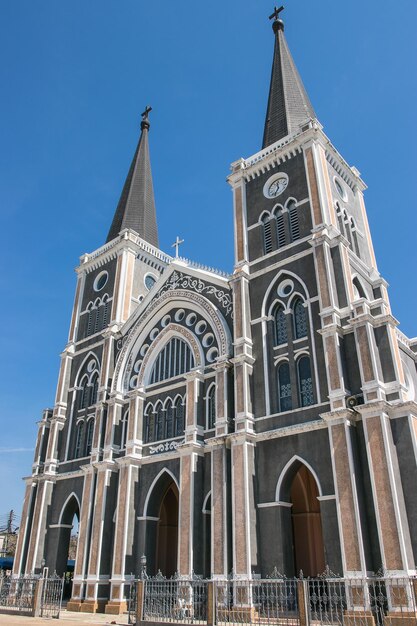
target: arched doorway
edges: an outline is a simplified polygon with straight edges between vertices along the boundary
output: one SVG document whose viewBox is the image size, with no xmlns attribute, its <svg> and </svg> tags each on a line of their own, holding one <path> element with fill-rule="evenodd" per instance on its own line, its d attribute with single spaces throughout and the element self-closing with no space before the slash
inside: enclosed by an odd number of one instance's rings
<svg viewBox="0 0 417 626">
<path fill-rule="evenodd" d="M 174 482 L 171 482 L 163 497 L 160 505 L 156 547 L 156 562 L 157 570 L 161 570 L 162 574 L 168 577 L 174 575 L 177 569 L 178 531 L 178 490 Z"/>
<path fill-rule="evenodd" d="M 78 531 L 80 515 L 80 509 L 77 497 L 72 493 L 64 505 L 60 516 L 60 520 L 57 528 L 59 535 L 58 535 L 55 567 L 53 568 L 59 576 L 65 576 L 63 595 L 63 600 L 70 599 L 72 590 L 72 582 L 76 556 L 78 539 Z M 52 563 L 47 561 L 47 564 L 51 570 Z"/>
<path fill-rule="evenodd" d="M 147 563 L 147 573 L 153 577 L 159 570 L 166 576 L 170 576 L 177 571 L 178 545 L 179 494 L 178 483 L 173 473 L 169 470 L 164 468 L 153 480 L 146 497 L 143 512 L 144 520 L 146 524 L 144 530 L 142 554 L 146 555 Z"/>
<path fill-rule="evenodd" d="M 293 549 L 296 574 L 302 570 L 305 576 L 316 576 L 325 570 L 325 560 L 324 547 L 318 487 L 315 478 L 309 469 L 303 464 L 299 463 L 298 468 L 293 476 L 290 488 L 290 501 L 292 505 L 291 511 L 293 538 Z"/>
</svg>

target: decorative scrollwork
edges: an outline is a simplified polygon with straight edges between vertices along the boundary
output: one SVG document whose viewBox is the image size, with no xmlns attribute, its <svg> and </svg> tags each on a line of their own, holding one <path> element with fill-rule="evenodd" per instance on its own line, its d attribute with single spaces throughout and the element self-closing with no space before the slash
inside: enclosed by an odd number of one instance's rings
<svg viewBox="0 0 417 626">
<path fill-rule="evenodd" d="M 149 454 L 151 455 L 155 454 L 159 454 L 176 450 L 178 447 L 184 443 L 184 440 L 179 441 L 177 440 L 167 442 L 158 444 L 158 445 L 149 447 Z"/>
</svg>

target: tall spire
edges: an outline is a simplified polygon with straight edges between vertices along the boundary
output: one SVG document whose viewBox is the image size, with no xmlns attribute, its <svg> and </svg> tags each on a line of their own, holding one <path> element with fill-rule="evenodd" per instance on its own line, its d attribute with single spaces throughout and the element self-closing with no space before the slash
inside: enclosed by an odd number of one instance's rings
<svg viewBox="0 0 417 626">
<path fill-rule="evenodd" d="M 284 24 L 279 16 L 284 7 L 279 9 L 275 8 L 274 12 L 270 17 L 273 21 L 273 29 L 275 36 L 275 45 L 270 88 L 263 140 L 263 149 L 297 130 L 308 119 L 316 117 L 315 113 L 289 50 L 284 33 Z"/>
<path fill-rule="evenodd" d="M 117 237 L 123 229 L 130 228 L 134 230 L 145 240 L 154 246 L 158 247 L 158 235 L 155 204 L 149 152 L 148 134 L 150 126 L 148 117 L 152 107 L 147 106 L 142 116 L 140 139 L 121 194 L 107 238 L 107 242 Z"/>
</svg>

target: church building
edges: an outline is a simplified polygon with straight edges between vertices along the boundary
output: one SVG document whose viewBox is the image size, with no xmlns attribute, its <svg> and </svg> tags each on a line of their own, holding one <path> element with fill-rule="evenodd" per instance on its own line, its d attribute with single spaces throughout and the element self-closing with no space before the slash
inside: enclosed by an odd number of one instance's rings
<svg viewBox="0 0 417 626">
<path fill-rule="evenodd" d="M 415 576 L 417 551 L 417 339 L 409 339 L 397 329 L 384 279 L 378 271 L 364 200 L 365 184 L 356 168 L 349 166 L 322 130 L 288 47 L 279 9 L 272 16 L 274 46 L 272 72 L 262 146 L 258 153 L 233 163 L 228 180 L 233 197 L 235 262 L 230 276 L 160 250 L 149 151 L 150 107 L 143 112 L 140 138 L 105 242 L 99 249 L 81 256 L 68 341 L 63 350 L 54 407 L 44 411 L 39 427 L 32 473 L 27 479 L 14 573 L 39 573 L 44 565 L 61 575 L 66 569 L 71 531 L 75 517 L 80 522 L 70 610 L 123 612 L 129 581 L 139 573 L 145 555 L 148 575 L 198 574 L 208 578 L 267 576 L 275 568 L 285 576 L 316 576 L 328 568 L 344 577 L 362 577 L 382 569 L 389 575 Z"/>
</svg>

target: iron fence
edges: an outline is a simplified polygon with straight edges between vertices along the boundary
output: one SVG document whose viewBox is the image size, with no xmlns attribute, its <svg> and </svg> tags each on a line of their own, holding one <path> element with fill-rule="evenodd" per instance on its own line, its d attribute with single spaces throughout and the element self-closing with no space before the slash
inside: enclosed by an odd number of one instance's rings
<svg viewBox="0 0 417 626">
<path fill-rule="evenodd" d="M 143 615 L 143 621 L 174 622 L 179 622 L 189 624 L 207 624 L 207 595 L 208 581 L 197 578 L 184 578 L 177 576 L 167 579 L 161 575 L 151 578 L 147 578 L 144 582 Z"/>
<path fill-rule="evenodd" d="M 35 598 L 35 591 L 39 578 L 29 576 L 16 578 L 4 575 L 0 577 L 0 611 L 5 612 L 16 612 L 27 615 L 32 615 Z"/>
<path fill-rule="evenodd" d="M 168 579 L 160 575 L 140 581 L 141 593 L 137 595 L 138 581 L 131 581 L 129 604 L 129 623 L 134 623 L 133 614 L 138 615 L 138 622 L 159 622 L 229 626 L 252 624 L 260 626 L 398 626 L 417 626 L 416 610 L 417 578 L 398 578 L 383 576 L 359 579 L 333 577 L 330 572 L 318 578 L 287 578 L 276 573 L 274 577 L 263 579 L 258 578 L 242 579 L 233 576 L 223 579 L 205 580 L 194 577 L 187 578 L 178 576 Z"/>
<path fill-rule="evenodd" d="M 0 575 L 0 613 L 18 613 L 22 615 L 43 617 L 48 618 L 59 618 L 62 601 L 63 581 L 64 580 L 55 575 L 51 577 L 29 576 L 25 576 L 17 577 Z"/>
<path fill-rule="evenodd" d="M 129 587 L 127 604 L 128 606 L 128 624 L 136 624 L 137 618 L 137 598 L 138 580 L 131 580 Z"/>
</svg>

